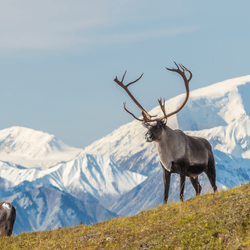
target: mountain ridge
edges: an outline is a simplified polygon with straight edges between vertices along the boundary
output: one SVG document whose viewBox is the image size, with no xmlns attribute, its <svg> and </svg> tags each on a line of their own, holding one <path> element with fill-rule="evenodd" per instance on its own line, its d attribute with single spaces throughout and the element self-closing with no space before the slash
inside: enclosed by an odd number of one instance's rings
<svg viewBox="0 0 250 250">
<path fill-rule="evenodd" d="M 48 169 L 41 170 L 36 168 L 26 169 L 17 168 L 15 164 L 7 164 L 0 161 L 0 176 L 12 183 L 12 186 L 16 186 L 25 181 L 37 183 L 50 184 L 63 191 L 73 193 L 77 197 L 81 195 L 77 193 L 87 192 L 99 199 L 106 195 L 119 196 L 131 189 L 146 179 L 146 176 L 131 172 L 120 167 L 113 163 L 107 156 L 101 155 L 96 155 L 82 154 L 73 160 L 58 164 Z"/>
</svg>

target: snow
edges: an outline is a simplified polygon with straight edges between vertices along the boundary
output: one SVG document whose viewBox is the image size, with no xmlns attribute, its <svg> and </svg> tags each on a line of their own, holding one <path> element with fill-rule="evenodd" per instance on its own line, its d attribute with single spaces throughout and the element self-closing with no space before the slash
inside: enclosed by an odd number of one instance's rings
<svg viewBox="0 0 250 250">
<path fill-rule="evenodd" d="M 94 155 L 82 154 L 71 161 L 56 164 L 55 166 L 45 169 L 20 167 L 12 163 L 0 162 L 1 189 L 0 196 L 0 200 L 9 202 L 17 209 L 17 218 L 14 229 L 15 234 L 23 232 L 52 229 L 67 226 L 75 226 L 82 222 L 86 225 L 104 221 L 117 215 L 105 208 L 122 195 L 135 187 L 146 179 L 147 177 L 121 168 L 111 161 L 107 156 L 101 155 Z"/>
<path fill-rule="evenodd" d="M 109 195 L 116 197 L 130 190 L 145 180 L 147 177 L 140 174 L 134 173 L 119 167 L 106 156 L 102 155 L 94 155 L 82 154 L 82 155 L 68 162 L 58 164 L 50 168 L 42 170 L 33 168 L 33 169 L 18 168 L 15 164 L 7 164 L 3 162 L 0 162 L 0 176 L 12 183 L 12 186 L 16 186 L 26 181 L 37 183 L 49 184 L 63 191 L 68 192 L 77 197 L 77 196 L 87 192 L 100 200 L 102 196 Z"/>
</svg>

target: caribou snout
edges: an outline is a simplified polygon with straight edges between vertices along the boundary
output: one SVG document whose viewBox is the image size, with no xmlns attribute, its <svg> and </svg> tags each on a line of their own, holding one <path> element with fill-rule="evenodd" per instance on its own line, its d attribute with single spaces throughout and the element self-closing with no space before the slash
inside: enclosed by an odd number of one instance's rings
<svg viewBox="0 0 250 250">
<path fill-rule="evenodd" d="M 149 130 L 145 135 L 146 142 L 153 142 L 154 141 L 153 136 L 153 135 Z"/>
<path fill-rule="evenodd" d="M 151 135 L 146 134 L 145 136 L 146 142 L 152 142 L 153 141 L 151 137 L 149 136 Z"/>
</svg>

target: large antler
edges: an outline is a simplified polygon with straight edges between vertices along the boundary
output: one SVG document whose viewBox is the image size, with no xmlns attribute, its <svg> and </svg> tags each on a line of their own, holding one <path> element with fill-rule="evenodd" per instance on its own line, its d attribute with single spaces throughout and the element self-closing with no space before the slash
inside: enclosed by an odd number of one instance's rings
<svg viewBox="0 0 250 250">
<path fill-rule="evenodd" d="M 118 80 L 117 77 L 114 79 L 115 82 L 123 88 L 135 103 L 140 109 L 142 111 L 143 119 L 140 119 L 136 117 L 136 116 L 126 109 L 125 102 L 123 105 L 124 109 L 136 119 L 142 122 L 147 122 L 151 121 L 151 117 L 146 111 L 139 103 L 134 97 L 129 90 L 128 87 L 132 84 L 140 80 L 143 75 L 143 74 L 138 78 L 134 81 L 131 82 L 126 85 L 123 84 L 123 81 L 125 77 L 127 71 L 126 70 L 123 76 L 121 81 Z"/>
<path fill-rule="evenodd" d="M 135 81 L 131 82 L 126 85 L 122 84 L 126 74 L 126 70 L 122 78 L 122 81 L 118 81 L 117 77 L 113 80 L 124 89 L 135 103 L 141 110 L 142 111 L 143 119 L 140 119 L 136 117 L 136 116 L 126 109 L 125 102 L 123 105 L 124 109 L 136 119 L 142 122 L 150 122 L 159 121 L 167 118 L 179 112 L 185 105 L 189 97 L 189 83 L 192 77 L 192 73 L 186 68 L 181 64 L 176 64 L 176 62 L 174 62 L 177 67 L 177 69 L 172 68 L 174 69 L 165 68 L 167 69 L 176 72 L 181 75 L 184 81 L 186 90 L 186 97 L 184 101 L 180 107 L 174 111 L 168 114 L 166 114 L 165 107 L 164 102 L 165 104 L 165 99 L 162 103 L 162 99 L 158 99 L 159 104 L 161 109 L 163 113 L 163 116 L 159 118 L 151 119 L 152 116 L 149 115 L 138 102 L 131 93 L 128 89 L 129 86 L 142 78 L 143 74 L 137 79 Z M 186 70 L 190 75 L 188 79 L 187 78 L 185 74 Z"/>
<path fill-rule="evenodd" d="M 189 97 L 189 83 L 192 77 L 192 73 L 185 67 L 181 64 L 177 65 L 177 64 L 178 63 L 174 62 L 177 67 L 177 69 L 171 68 L 173 69 L 165 68 L 168 70 L 176 72 L 181 75 L 184 81 L 186 90 L 186 97 L 184 101 L 180 107 L 174 111 L 160 118 L 161 119 L 169 117 L 179 112 L 185 105 Z M 190 75 L 188 79 L 187 78 L 185 74 L 185 71 L 187 71 Z"/>
</svg>

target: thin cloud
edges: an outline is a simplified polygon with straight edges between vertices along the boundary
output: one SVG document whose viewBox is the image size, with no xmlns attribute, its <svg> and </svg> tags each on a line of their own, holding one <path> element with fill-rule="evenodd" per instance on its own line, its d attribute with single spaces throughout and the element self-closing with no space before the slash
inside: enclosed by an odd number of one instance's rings
<svg viewBox="0 0 250 250">
<path fill-rule="evenodd" d="M 133 6 L 131 11 L 131 6 L 127 2 L 122 4 L 113 0 L 105 1 L 96 0 L 90 1 L 75 1 L 70 3 L 64 0 L 59 1 L 57 0 L 50 1 L 46 0 L 39 2 L 28 0 L 19 1 L 15 0 L 9 0 L 1 4 L 0 17 L 0 52 L 7 51 L 30 50 L 76 50 L 95 45 L 102 44 L 108 44 L 130 42 L 155 38 L 174 35 L 182 33 L 191 32 L 193 28 L 186 27 L 154 29 L 133 31 L 131 29 L 135 23 L 145 19 L 145 11 L 142 13 L 140 8 L 141 4 L 134 1 L 129 1 Z M 154 15 L 151 15 L 150 20 L 154 19 Z M 149 4 L 144 4 L 147 9 Z M 119 30 L 126 27 L 123 31 Z"/>
<path fill-rule="evenodd" d="M 155 39 L 161 37 L 177 35 L 179 34 L 191 32 L 196 30 L 198 28 L 190 27 L 182 27 L 178 28 L 165 29 L 157 30 L 150 30 L 134 32 L 131 33 L 115 34 L 107 36 L 102 36 L 101 41 L 107 43 L 122 43 L 133 42 L 142 40 Z"/>
</svg>

